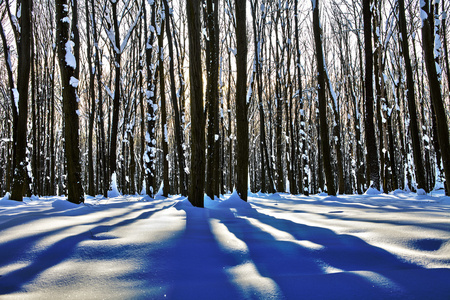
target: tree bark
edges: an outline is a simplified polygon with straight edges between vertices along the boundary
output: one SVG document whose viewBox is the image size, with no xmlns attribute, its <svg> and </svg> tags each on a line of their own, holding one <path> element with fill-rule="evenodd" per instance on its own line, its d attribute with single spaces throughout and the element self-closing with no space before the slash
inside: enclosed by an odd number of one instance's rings
<svg viewBox="0 0 450 300">
<path fill-rule="evenodd" d="M 246 5 L 240 4 L 239 0 L 235 0 L 236 18 L 236 44 L 237 48 L 236 63 L 237 74 L 236 83 L 236 114 L 237 136 L 237 166 L 236 164 L 237 178 L 236 189 L 237 193 L 242 200 L 247 201 L 248 179 L 249 145 L 248 124 L 248 105 L 246 97 L 247 77 L 247 39 L 246 16 Z"/>
<path fill-rule="evenodd" d="M 28 103 L 28 95 L 30 68 L 32 28 L 31 24 L 32 12 L 32 1 L 20 1 L 21 8 L 20 27 L 21 28 L 20 37 L 20 41 L 18 44 L 18 86 L 17 90 L 19 95 L 18 104 L 17 122 L 14 128 L 15 132 L 15 139 L 13 142 L 15 146 L 13 178 L 13 183 L 11 193 L 11 199 L 19 201 L 22 201 L 26 186 L 27 176 L 27 164 L 26 159 L 27 137 Z"/>
<path fill-rule="evenodd" d="M 176 93 L 175 84 L 174 56 L 172 36 L 170 25 L 170 21 L 168 18 L 165 23 L 166 27 L 166 33 L 168 41 L 170 61 L 169 59 L 169 72 L 171 84 L 170 88 L 171 92 L 172 106 L 174 111 L 175 125 L 176 147 L 177 151 L 179 172 L 180 191 L 181 195 L 187 196 L 186 176 L 185 167 L 185 158 L 183 148 L 183 135 L 181 125 L 181 121 L 178 104 L 178 98 Z M 165 12 L 170 19 L 169 8 L 167 0 L 164 0 Z M 164 49 L 160 48 L 160 52 Z"/>
<path fill-rule="evenodd" d="M 146 44 L 145 48 L 146 56 L 147 85 L 146 92 L 147 114 L 146 150 L 144 155 L 146 180 L 146 194 L 151 197 L 155 196 L 156 182 L 155 176 L 156 168 L 156 128 L 155 124 L 156 118 L 155 113 L 156 92 L 155 83 L 156 81 L 155 68 L 152 64 L 153 46 L 155 39 L 156 17 L 156 2 L 151 3 L 151 9 L 150 26 L 147 26 L 147 15 L 145 5 L 144 6 L 144 34 L 146 38 Z M 165 95 L 163 82 L 161 88 L 161 94 Z M 148 27 L 153 28 L 148 37 Z M 162 35 L 164 29 L 161 25 Z"/>
<path fill-rule="evenodd" d="M 89 94 L 90 111 L 89 115 L 88 136 L 88 194 L 94 196 L 95 196 L 96 190 L 94 183 L 94 176 L 93 153 L 93 135 L 95 116 L 96 105 L 95 100 L 95 68 L 92 67 L 92 58 L 90 34 L 91 28 L 89 21 L 90 21 L 88 0 L 85 0 L 86 27 L 87 53 L 88 66 L 89 76 Z M 94 22 L 94 20 L 91 21 Z"/>
<path fill-rule="evenodd" d="M 218 20 L 219 0 L 207 0 L 206 11 L 206 22 L 208 32 L 207 49 L 207 63 L 209 63 L 209 68 L 207 68 L 207 79 L 206 102 L 208 106 L 207 152 L 207 178 L 206 193 L 212 200 L 215 196 L 219 196 L 219 180 L 218 176 L 219 148 L 219 93 L 218 89 L 219 69 L 219 27 Z"/>
<path fill-rule="evenodd" d="M 371 5 L 370 0 L 363 0 L 364 39 L 365 49 L 364 47 L 366 65 L 365 76 L 365 132 L 367 155 L 367 165 L 370 183 L 372 187 L 378 190 L 380 189 L 380 180 L 378 156 L 375 132 L 374 123 L 373 98 L 373 61 L 371 29 Z"/>
<path fill-rule="evenodd" d="M 109 152 L 109 169 L 110 179 L 109 181 L 111 185 L 113 176 L 116 172 L 117 164 L 117 144 L 118 132 L 119 112 L 120 108 L 121 88 L 121 50 L 120 35 L 117 11 L 117 0 L 111 0 L 112 10 L 113 26 L 115 43 L 112 47 L 114 54 L 114 59 L 115 79 L 114 90 L 113 107 L 111 127 L 110 147 Z"/>
<path fill-rule="evenodd" d="M 57 0 L 56 3 L 57 37 L 58 56 L 63 90 L 62 94 L 63 98 L 63 102 L 65 137 L 65 154 L 67 162 L 67 177 L 68 201 L 78 204 L 84 202 L 84 193 L 81 181 L 81 176 L 80 153 L 78 129 L 79 131 L 78 120 L 79 118 L 77 88 L 79 79 L 75 77 L 77 68 L 79 67 L 79 61 L 74 54 L 72 54 L 71 49 L 73 42 L 69 40 L 69 23 L 66 21 L 68 17 L 68 0 Z M 72 13 L 76 13 L 78 7 L 74 6 Z"/>
<path fill-rule="evenodd" d="M 435 52 L 435 28 L 432 26 L 434 17 L 433 11 L 429 0 L 423 0 L 421 9 L 428 17 L 423 19 L 422 30 L 424 55 L 432 101 L 436 118 L 437 132 L 440 149 L 450 149 L 448 121 L 440 89 L 440 68 L 436 69 Z M 442 151 L 442 159 L 444 168 L 447 191 L 450 191 L 450 152 L 446 151 Z"/>
<path fill-rule="evenodd" d="M 327 104 L 325 90 L 326 84 L 325 79 L 326 79 L 322 41 L 321 29 L 319 17 L 319 0 L 313 1 L 313 25 L 315 44 L 317 60 L 318 76 L 317 75 L 318 81 L 319 115 L 320 123 L 320 134 L 322 155 L 327 187 L 327 191 L 329 195 L 336 195 L 334 179 L 331 163 L 331 157 L 328 127 L 327 112 Z"/>
<path fill-rule="evenodd" d="M 189 62 L 190 92 L 191 102 L 190 106 L 191 120 L 191 161 L 190 174 L 191 178 L 189 192 L 189 200 L 195 207 L 204 207 L 205 162 L 205 121 L 203 103 L 203 92 L 200 36 L 201 32 L 200 15 L 200 0 L 186 1 L 186 5 L 189 39 Z"/>
<path fill-rule="evenodd" d="M 415 97 L 415 91 L 413 74 L 410 57 L 406 22 L 404 0 L 398 0 L 399 8 L 399 28 L 401 35 L 402 52 L 405 63 L 407 82 L 407 95 L 408 107 L 410 118 L 410 125 L 414 160 L 415 164 L 415 171 L 418 188 L 422 188 L 428 191 L 424 173 L 425 171 L 422 158 L 422 153 L 419 134 L 419 121 L 417 115 L 417 111 Z"/>
</svg>

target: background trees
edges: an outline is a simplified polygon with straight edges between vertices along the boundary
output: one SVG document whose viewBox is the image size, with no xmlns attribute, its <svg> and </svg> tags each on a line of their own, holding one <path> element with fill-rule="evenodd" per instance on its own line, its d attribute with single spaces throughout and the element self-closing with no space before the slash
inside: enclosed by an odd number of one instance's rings
<svg viewBox="0 0 450 300">
<path fill-rule="evenodd" d="M 163 184 L 162 195 L 190 193 L 200 207 L 204 190 L 211 197 L 236 189 L 243 199 L 248 190 L 268 192 L 317 193 L 326 190 L 329 194 L 364 192 L 372 181 L 375 187 L 388 191 L 400 188 L 431 190 L 442 185 L 443 177 L 449 176 L 448 140 L 449 90 L 446 59 L 446 31 L 445 22 L 448 1 L 421 5 L 419 0 L 362 2 L 334 0 L 325 2 L 296 0 L 281 2 L 262 0 L 248 0 L 248 8 L 239 1 L 204 0 L 198 3 L 182 0 L 129 1 L 89 0 L 77 3 L 78 9 L 79 49 L 78 87 L 79 135 L 80 181 L 89 194 L 108 194 L 112 173 L 116 174 L 115 186 L 120 193 L 143 192 L 155 197 Z M 52 0 L 33 1 L 33 21 L 28 31 L 17 30 L 25 20 L 28 1 L 23 2 L 20 10 L 9 1 L 3 0 L 0 4 L 2 43 L 0 50 L 0 111 L 1 119 L 0 182 L 2 193 L 13 190 L 15 167 L 26 166 L 23 189 L 12 195 L 18 199 L 27 192 L 40 195 L 67 194 L 71 170 L 65 157 L 75 144 L 69 140 L 63 102 L 66 82 L 60 60 L 56 60 L 56 2 Z M 18 126 L 22 120 L 22 141 L 18 147 Z M 30 62 L 31 79 L 26 79 L 26 61 Z M 19 46 L 27 41 L 29 32 L 29 53 Z M 16 107 L 24 104 L 22 93 L 30 100 L 28 106 Z"/>
</svg>

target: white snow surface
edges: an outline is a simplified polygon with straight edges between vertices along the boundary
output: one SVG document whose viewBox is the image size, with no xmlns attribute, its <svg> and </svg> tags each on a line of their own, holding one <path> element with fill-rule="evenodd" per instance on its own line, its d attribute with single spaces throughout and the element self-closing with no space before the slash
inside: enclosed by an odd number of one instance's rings
<svg viewBox="0 0 450 300">
<path fill-rule="evenodd" d="M 0 299 L 7 299 L 231 299 L 450 299 L 450 197 L 445 197 L 441 191 L 423 196 L 398 190 L 389 194 L 295 196 L 287 194 L 249 194 L 248 202 L 241 201 L 236 193 L 212 200 L 205 196 L 205 208 L 194 208 L 186 197 L 176 196 L 150 198 L 146 196 L 86 197 L 86 203 L 79 205 L 71 204 L 63 197 L 32 197 L 20 202 L 9 200 L 9 194 L 0 200 Z"/>
</svg>

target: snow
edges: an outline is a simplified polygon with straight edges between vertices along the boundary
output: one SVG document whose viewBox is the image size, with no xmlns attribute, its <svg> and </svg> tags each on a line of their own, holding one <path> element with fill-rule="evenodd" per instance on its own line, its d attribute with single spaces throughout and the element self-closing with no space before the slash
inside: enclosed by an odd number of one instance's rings
<svg viewBox="0 0 450 300">
<path fill-rule="evenodd" d="M 111 181 L 110 188 L 108 191 L 108 197 L 113 198 L 120 196 L 120 194 L 118 190 L 117 183 L 117 177 L 116 172 L 114 172 L 111 177 Z"/>
<path fill-rule="evenodd" d="M 424 21 L 428 18 L 428 14 L 422 9 L 420 9 L 420 17 L 422 21 L 422 25 Z"/>
<path fill-rule="evenodd" d="M 162 197 L 122 196 L 111 198 L 86 196 L 85 204 L 77 205 L 67 202 L 64 197 L 25 198 L 24 202 L 11 201 L 7 195 L 0 202 L 0 298 L 63 299 L 71 298 L 90 299 L 102 298 L 115 299 L 401 299 L 448 299 L 450 290 L 450 197 L 444 197 L 442 190 L 424 196 L 398 190 L 388 194 L 295 196 L 281 193 L 270 195 L 262 193 L 248 194 L 248 202 L 242 201 L 236 193 L 212 200 L 205 196 L 205 208 L 196 208 L 183 196 Z"/>
<path fill-rule="evenodd" d="M 79 82 L 80 81 L 76 78 L 72 76 L 71 75 L 69 82 L 70 85 L 75 88 L 78 88 Z"/>
<path fill-rule="evenodd" d="M 14 96 L 14 100 L 15 108 L 18 115 L 19 113 L 19 93 L 17 89 L 15 88 L 12 89 L 12 91 Z"/>
<path fill-rule="evenodd" d="M 76 65 L 77 65 L 75 57 L 72 52 L 73 46 L 75 45 L 73 41 L 69 41 L 65 44 L 66 56 L 65 54 L 65 59 L 67 66 L 71 67 L 74 69 L 76 69 Z"/>
</svg>

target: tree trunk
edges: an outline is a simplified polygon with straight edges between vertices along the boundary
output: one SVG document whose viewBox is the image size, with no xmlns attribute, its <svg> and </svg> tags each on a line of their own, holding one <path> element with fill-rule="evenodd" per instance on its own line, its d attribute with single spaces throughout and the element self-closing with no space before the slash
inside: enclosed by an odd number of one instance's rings
<svg viewBox="0 0 450 300">
<path fill-rule="evenodd" d="M 85 0 L 86 27 L 87 53 L 88 64 L 89 78 L 89 94 L 90 111 L 89 115 L 88 136 L 88 194 L 94 196 L 95 196 L 96 190 L 94 183 L 94 176 L 93 153 L 93 135 L 96 105 L 95 100 L 95 89 L 94 85 L 95 79 L 95 70 L 92 66 L 90 33 L 91 29 L 89 24 L 90 16 L 89 18 L 88 0 Z M 91 21 L 94 22 L 94 20 Z"/>
<path fill-rule="evenodd" d="M 78 204 L 84 202 L 84 193 L 81 181 L 81 172 L 78 128 L 78 119 L 79 117 L 77 92 L 78 80 L 75 76 L 77 67 L 79 66 L 79 61 L 71 51 L 71 46 L 73 42 L 69 40 L 69 23 L 65 21 L 68 17 L 67 0 L 56 0 L 57 37 L 58 56 L 60 68 L 62 87 L 63 85 L 63 103 L 65 135 L 65 154 L 67 162 L 67 177 L 68 201 Z M 76 15 L 77 7 L 72 6 L 72 13 Z"/>
<path fill-rule="evenodd" d="M 324 169 L 327 183 L 327 191 L 329 195 L 336 195 L 333 172 L 331 165 L 331 157 L 328 127 L 327 112 L 327 103 L 325 91 L 326 83 L 325 81 L 326 77 L 322 44 L 321 27 L 319 17 L 319 0 L 316 0 L 313 4 L 313 24 L 315 44 L 317 58 L 318 78 L 319 117 L 320 119 L 320 130 L 321 146 Z"/>
<path fill-rule="evenodd" d="M 174 56 L 172 36 L 170 25 L 170 21 L 169 18 L 166 22 L 166 27 L 169 50 L 169 54 L 170 58 L 169 63 L 169 72 L 171 83 L 171 90 L 172 106 L 174 111 L 175 125 L 176 146 L 178 159 L 179 175 L 180 189 L 181 195 L 187 195 L 186 177 L 185 166 L 185 158 L 183 148 L 183 135 L 181 125 L 181 121 L 178 104 L 178 100 L 175 87 L 175 80 L 174 59 L 173 54 Z M 169 9 L 168 5 L 167 0 L 164 0 L 165 12 L 170 18 Z M 160 51 L 163 50 L 161 46 Z"/>
<path fill-rule="evenodd" d="M 155 85 L 156 79 L 155 68 L 152 63 L 153 48 L 153 44 L 155 40 L 155 29 L 151 30 L 150 36 L 148 36 L 147 15 L 145 5 L 144 6 L 144 34 L 146 38 L 146 58 L 147 80 L 146 96 L 147 108 L 147 122 L 146 145 L 146 150 L 144 155 L 146 180 L 146 194 L 151 197 L 154 197 L 156 186 L 156 173 L 156 128 L 155 124 L 156 118 L 156 90 Z M 151 3 L 151 17 L 150 24 L 151 28 L 156 28 L 156 2 Z M 165 95 L 164 88 L 164 84 L 161 87 L 161 95 Z M 161 34 L 163 34 L 163 28 L 161 25 Z"/>
<path fill-rule="evenodd" d="M 428 193 L 428 190 L 424 174 L 424 166 L 423 164 L 419 133 L 419 122 L 417 116 L 417 111 L 415 97 L 415 91 L 413 74 L 410 57 L 408 41 L 405 11 L 404 0 L 398 0 L 399 8 L 399 28 L 401 35 L 402 52 L 405 63 L 407 82 L 407 95 L 408 107 L 410 118 L 410 125 L 414 160 L 415 164 L 415 171 L 418 188 L 424 188 Z"/>
<path fill-rule="evenodd" d="M 160 58 L 158 71 L 159 75 L 161 111 L 161 120 L 162 138 L 163 160 L 163 195 L 167 197 L 169 193 L 170 184 L 169 183 L 169 171 L 168 156 L 168 130 L 167 125 L 166 106 L 165 83 L 165 75 L 163 61 L 163 56 L 161 53 L 158 58 Z M 175 92 L 175 88 L 173 64 L 172 55 L 173 55 L 172 45 L 172 41 L 170 39 L 169 44 L 169 48 L 170 64 L 172 64 L 170 67 L 171 75 L 171 84 L 170 88 L 171 92 L 171 97 L 176 96 Z M 162 27 L 158 42 L 159 48 L 162 53 L 163 50 L 163 33 L 164 29 Z M 171 39 L 170 22 L 168 18 L 161 26 L 165 23 L 166 25 L 166 33 L 167 37 Z M 169 9 L 167 4 L 166 6 L 166 1 L 164 1 L 165 9 L 166 13 Z"/>
<path fill-rule="evenodd" d="M 246 5 L 240 5 L 239 1 L 235 0 L 236 18 L 236 44 L 237 48 L 236 63 L 237 74 L 236 83 L 236 115 L 237 137 L 237 162 L 236 166 L 237 176 L 237 180 L 236 189 L 237 193 L 242 200 L 247 201 L 248 177 L 249 148 L 248 123 L 248 119 L 247 115 L 248 109 L 248 105 L 246 97 L 247 75 L 247 39 L 246 16 Z"/>
<path fill-rule="evenodd" d="M 112 10 L 113 25 L 115 44 L 112 46 L 114 54 L 114 59 L 115 79 L 114 90 L 113 107 L 111 127 L 110 147 L 109 154 L 109 164 L 110 184 L 112 184 L 112 179 L 116 172 L 117 164 L 117 142 L 118 134 L 119 112 L 120 108 L 121 88 L 121 50 L 120 35 L 118 19 L 117 12 L 117 1 L 111 0 Z"/>
<path fill-rule="evenodd" d="M 435 47 L 434 43 L 435 39 L 435 29 L 432 25 L 434 16 L 432 7 L 430 4 L 429 0 L 423 0 L 421 9 L 428 17 L 423 19 L 422 30 L 424 55 L 432 101 L 436 118 L 437 132 L 440 149 L 450 149 L 449 134 L 448 121 L 440 88 L 440 69 L 436 69 L 435 54 Z M 450 153 L 447 151 L 442 151 L 442 159 L 444 168 L 447 190 L 450 190 Z"/>
<path fill-rule="evenodd" d="M 18 109 L 16 126 L 14 127 L 16 139 L 12 142 L 15 144 L 15 150 L 13 178 L 13 184 L 11 192 L 11 199 L 19 201 L 23 201 L 23 196 L 26 188 L 27 174 L 27 164 L 26 159 L 27 137 L 28 105 L 28 93 L 30 69 L 31 48 L 32 28 L 31 24 L 32 12 L 32 1 L 21 1 L 21 16 L 19 21 L 21 30 L 20 35 L 20 41 L 18 44 L 18 82 L 17 87 L 18 95 L 18 107 L 12 105 Z"/>
<path fill-rule="evenodd" d="M 371 186 L 379 191 L 380 187 L 380 180 L 378 156 L 375 132 L 374 123 L 373 98 L 373 61 L 371 29 L 371 5 L 370 0 L 363 0 L 364 37 L 365 46 L 364 50 L 365 54 L 366 69 L 365 74 L 365 133 L 367 153 L 367 165 L 369 176 Z"/>
<path fill-rule="evenodd" d="M 191 123 L 191 163 L 190 174 L 191 178 L 189 192 L 189 200 L 195 207 L 204 207 L 205 163 L 205 121 L 203 105 L 203 93 L 201 53 L 200 34 L 201 36 L 200 11 L 200 0 L 186 1 L 186 6 L 189 37 L 189 65 L 190 87 L 190 95 L 191 99 L 190 103 Z"/>
<path fill-rule="evenodd" d="M 207 70 L 207 78 L 206 101 L 208 108 L 207 150 L 207 178 L 206 193 L 212 200 L 215 196 L 219 196 L 219 180 L 217 172 L 219 159 L 219 110 L 218 112 L 219 104 L 218 82 L 219 64 L 219 27 L 218 20 L 219 0 L 207 0 L 206 11 L 206 24 L 208 33 L 207 48 L 207 64 L 209 64 Z"/>
</svg>

